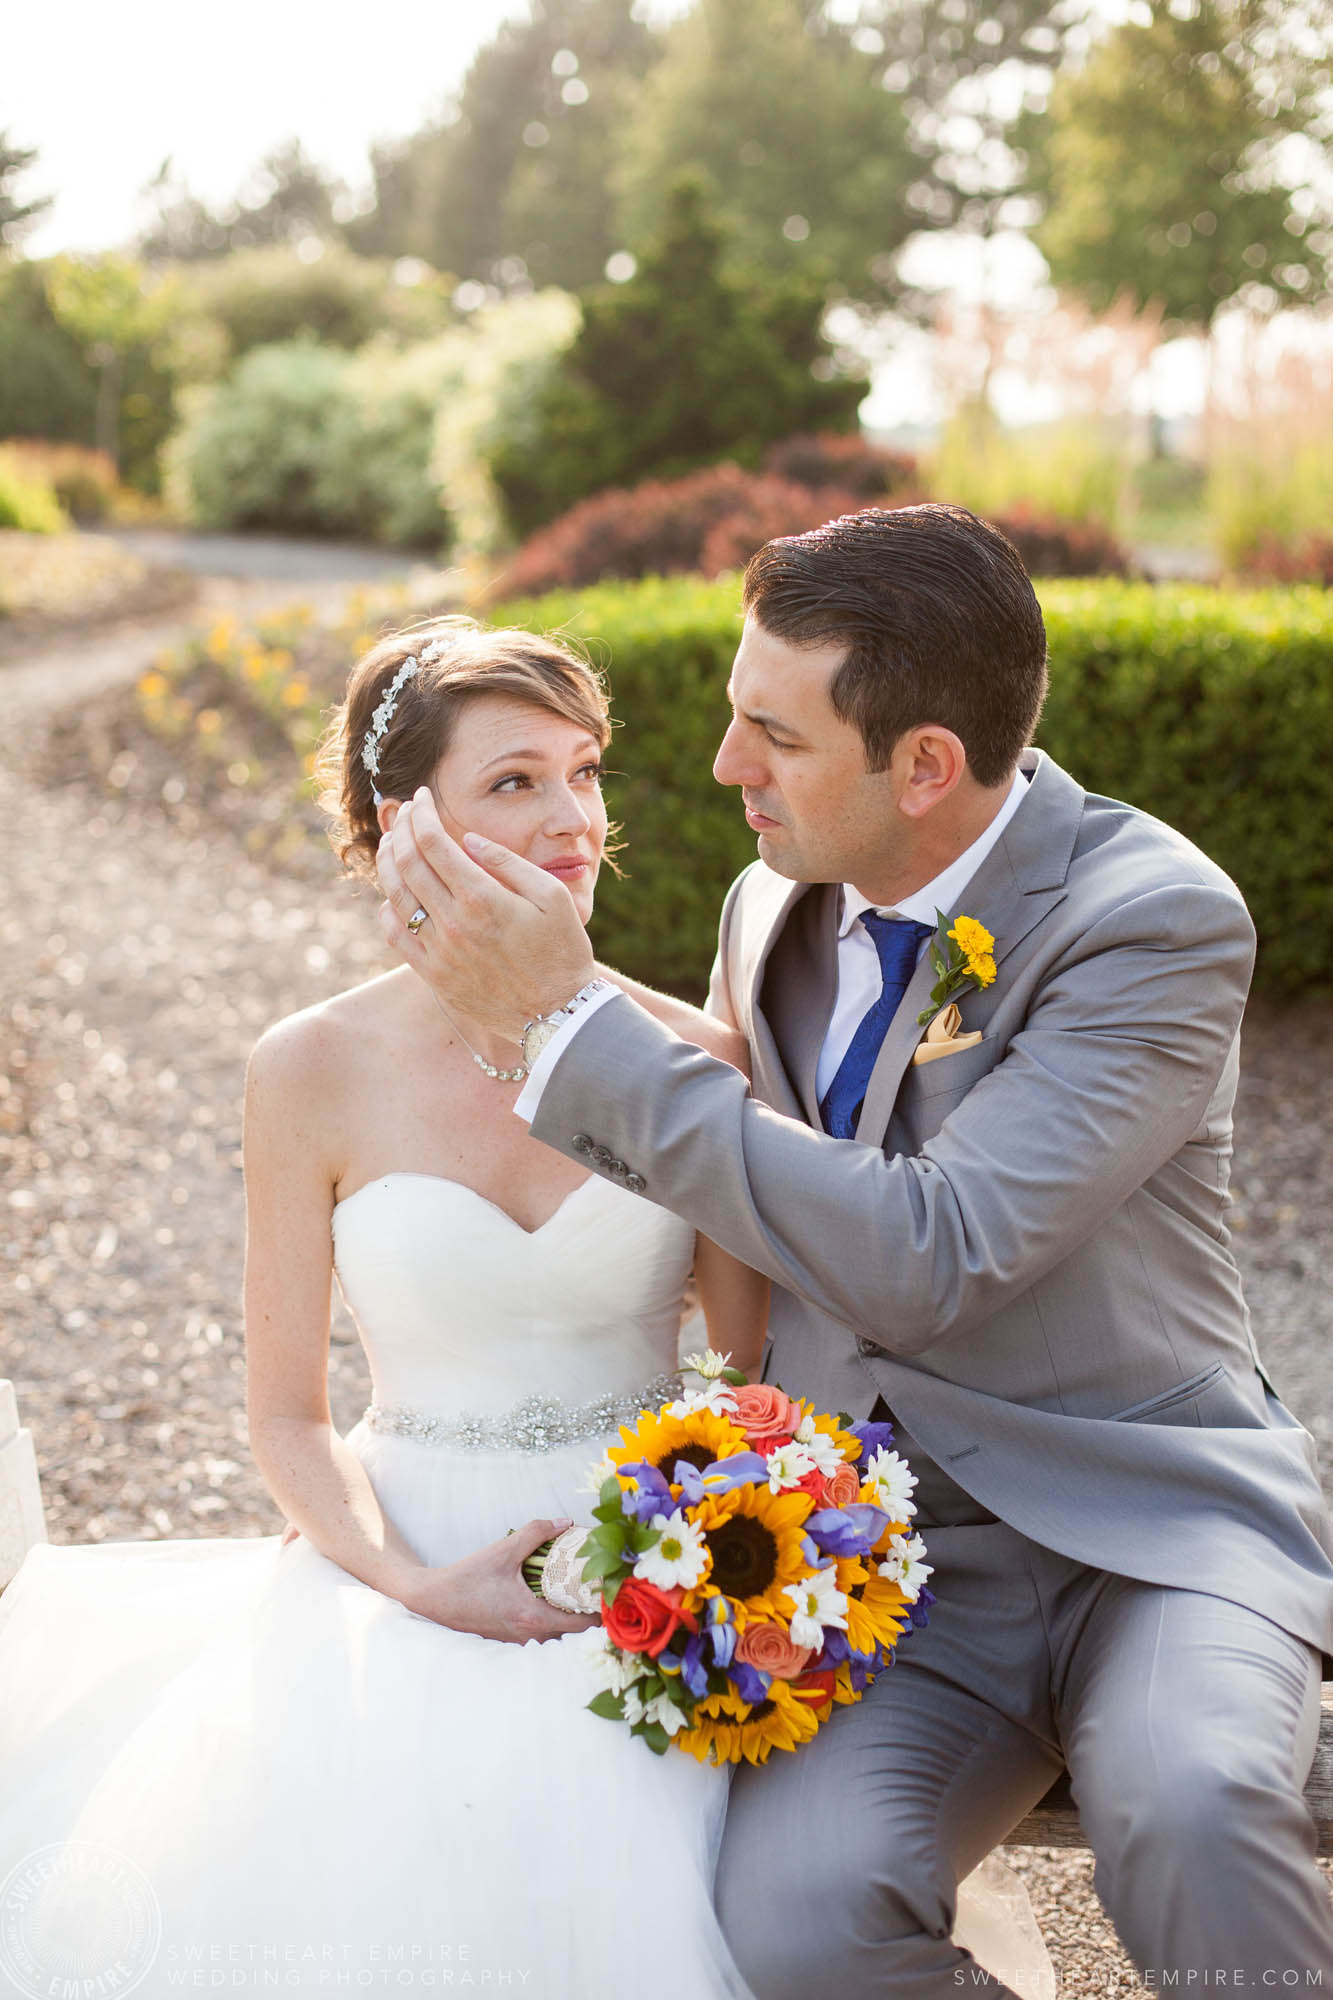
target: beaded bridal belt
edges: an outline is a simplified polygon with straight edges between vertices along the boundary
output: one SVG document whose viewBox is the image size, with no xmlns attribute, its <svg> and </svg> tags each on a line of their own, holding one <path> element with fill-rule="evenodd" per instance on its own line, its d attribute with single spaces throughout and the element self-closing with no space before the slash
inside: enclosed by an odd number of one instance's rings
<svg viewBox="0 0 1333 2000">
<path fill-rule="evenodd" d="M 623 1424 L 633 1424 L 642 1410 L 681 1395 L 681 1382 L 677 1375 L 663 1372 L 636 1391 L 604 1396 L 580 1405 L 571 1405 L 560 1397 L 532 1394 L 502 1412 L 444 1418 L 408 1407 L 367 1406 L 363 1421 L 374 1431 L 430 1445 L 473 1451 L 511 1451 L 539 1453 L 608 1433 Z"/>
</svg>

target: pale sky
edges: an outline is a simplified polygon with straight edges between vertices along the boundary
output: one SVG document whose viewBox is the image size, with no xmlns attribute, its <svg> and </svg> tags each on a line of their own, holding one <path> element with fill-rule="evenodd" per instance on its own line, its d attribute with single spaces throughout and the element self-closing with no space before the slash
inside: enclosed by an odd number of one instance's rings
<svg viewBox="0 0 1333 2000">
<path fill-rule="evenodd" d="M 457 88 L 473 55 L 506 18 L 527 14 L 525 0 L 273 0 L 227 0 L 224 6 L 181 5 L 181 0 L 15 0 L 5 10 L 0 88 L 0 129 L 41 156 L 19 191 L 55 194 L 56 206 L 24 241 L 27 255 L 103 249 L 127 241 L 144 219 L 138 193 L 170 154 L 174 171 L 208 201 L 225 201 L 264 154 L 295 134 L 315 160 L 355 186 L 367 182 L 369 142 L 413 131 Z M 652 13 L 666 16 L 683 0 L 652 0 Z"/>
</svg>

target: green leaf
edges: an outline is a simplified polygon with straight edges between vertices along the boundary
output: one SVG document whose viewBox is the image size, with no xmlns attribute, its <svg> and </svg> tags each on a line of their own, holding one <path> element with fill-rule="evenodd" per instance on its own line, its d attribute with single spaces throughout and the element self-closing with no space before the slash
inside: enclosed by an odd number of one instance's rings
<svg viewBox="0 0 1333 2000">
<path fill-rule="evenodd" d="M 603 1604 L 607 1606 L 613 1605 L 617 1596 L 622 1583 L 626 1580 L 624 1576 L 608 1575 L 602 1579 L 601 1595 Z M 586 1581 L 594 1581 L 585 1576 Z"/>
<path fill-rule="evenodd" d="M 590 1583 L 602 1579 L 609 1579 L 621 1572 L 628 1573 L 630 1566 L 625 1560 L 623 1551 L 598 1550 L 583 1563 L 583 1576 L 585 1581 Z"/>
<path fill-rule="evenodd" d="M 609 1476 L 603 1483 L 600 1489 L 599 1498 L 600 1505 L 605 1507 L 613 1504 L 619 1511 L 622 1489 L 616 1476 Z"/>
<path fill-rule="evenodd" d="M 719 1379 L 731 1386 L 747 1386 L 748 1379 L 744 1372 L 727 1366 L 720 1373 Z"/>
<path fill-rule="evenodd" d="M 670 1736 L 660 1723 L 645 1720 L 631 1726 L 631 1734 L 641 1737 L 652 1751 L 658 1755 L 664 1754 L 670 1746 Z"/>
<path fill-rule="evenodd" d="M 609 1688 L 601 1691 L 585 1705 L 590 1711 L 601 1718 L 611 1720 L 623 1720 L 624 1708 L 624 1697 L 615 1693 Z"/>
</svg>

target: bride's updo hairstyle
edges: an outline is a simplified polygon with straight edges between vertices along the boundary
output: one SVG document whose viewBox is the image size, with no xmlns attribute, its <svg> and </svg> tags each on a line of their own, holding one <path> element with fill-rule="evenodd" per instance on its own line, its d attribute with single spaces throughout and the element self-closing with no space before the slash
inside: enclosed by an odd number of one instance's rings
<svg viewBox="0 0 1333 2000">
<path fill-rule="evenodd" d="M 405 801 L 423 784 L 430 784 L 463 706 L 480 696 L 499 695 L 520 700 L 584 728 L 604 751 L 612 735 L 604 680 L 590 664 L 562 642 L 517 628 L 488 628 L 465 616 L 436 618 L 384 636 L 352 669 L 345 701 L 334 711 L 318 750 L 315 768 L 320 804 L 330 819 L 329 837 L 346 870 L 373 877 L 380 837 L 375 795 Z M 378 741 L 378 778 L 364 767 L 363 750 L 377 710 L 405 662 L 418 659 L 418 671 L 399 686 L 388 725 Z"/>
</svg>

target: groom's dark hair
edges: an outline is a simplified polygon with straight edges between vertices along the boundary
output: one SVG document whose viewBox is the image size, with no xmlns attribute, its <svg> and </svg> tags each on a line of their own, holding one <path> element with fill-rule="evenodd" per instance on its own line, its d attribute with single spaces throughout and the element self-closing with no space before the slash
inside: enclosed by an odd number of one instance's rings
<svg viewBox="0 0 1333 2000">
<path fill-rule="evenodd" d="M 955 731 L 965 747 L 969 769 L 981 786 L 997 786 L 1012 772 L 1037 723 L 1047 687 L 1045 630 L 1035 593 L 1015 547 L 998 530 L 957 505 L 930 503 L 896 509 L 864 509 L 805 533 L 769 541 L 751 558 L 742 581 L 744 606 L 771 635 L 799 646 L 845 641 L 848 650 L 829 687 L 834 710 L 861 731 L 869 771 L 885 769 L 895 744 L 906 730 L 934 722 Z"/>
</svg>

